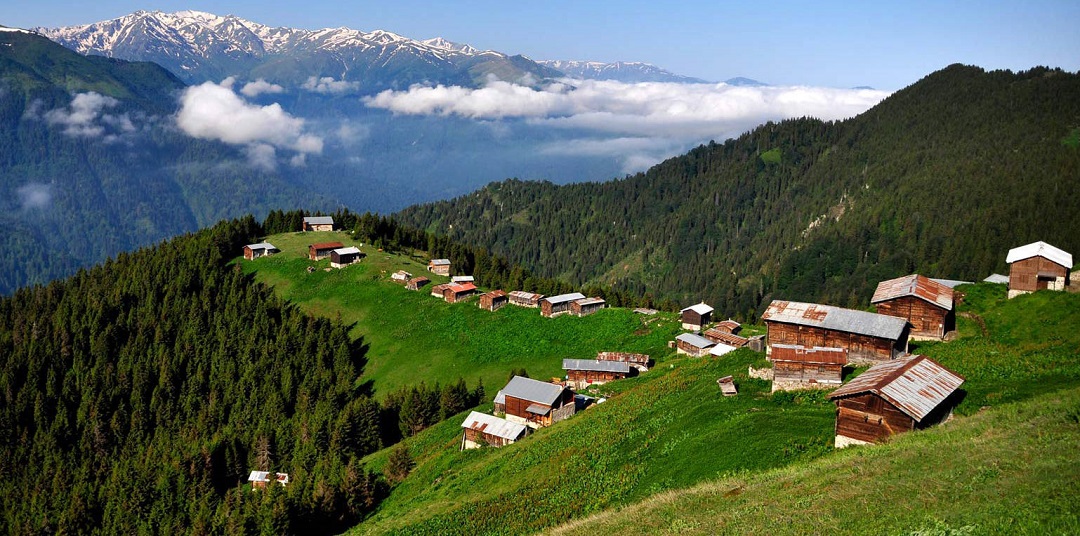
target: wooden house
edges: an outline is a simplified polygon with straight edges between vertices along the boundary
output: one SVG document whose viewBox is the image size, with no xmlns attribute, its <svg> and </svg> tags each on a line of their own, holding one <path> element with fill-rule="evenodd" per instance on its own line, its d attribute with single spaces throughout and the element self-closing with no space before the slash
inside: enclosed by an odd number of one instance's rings
<svg viewBox="0 0 1080 536">
<path fill-rule="evenodd" d="M 308 255 L 310 260 L 316 261 L 330 257 L 331 252 L 335 249 L 342 248 L 345 246 L 340 242 L 329 242 L 325 243 L 309 244 L 309 251 Z"/>
<path fill-rule="evenodd" d="M 508 298 L 505 292 L 501 290 L 496 290 L 482 294 L 479 298 L 479 308 L 490 311 L 495 311 L 508 303 Z"/>
<path fill-rule="evenodd" d="M 399 270 L 391 274 L 391 281 L 398 284 L 405 285 L 412 279 L 412 274 L 403 270 Z"/>
<path fill-rule="evenodd" d="M 443 299 L 445 290 L 452 285 L 449 283 L 444 283 L 442 284 L 434 285 L 430 290 L 431 295 L 438 298 Z"/>
<path fill-rule="evenodd" d="M 895 434 L 928 427 L 947 419 L 956 403 L 963 378 L 925 356 L 917 355 L 912 357 L 876 365 L 830 394 L 829 398 L 836 403 L 835 447 L 840 448 L 850 445 L 879 442 Z"/>
<path fill-rule="evenodd" d="M 448 303 L 455 303 L 463 300 L 476 293 L 477 289 L 476 286 L 471 283 L 466 283 L 462 284 L 451 284 L 443 290 L 443 299 Z"/>
<path fill-rule="evenodd" d="M 589 385 L 598 385 L 611 381 L 625 378 L 630 375 L 632 369 L 628 362 L 575 359 L 563 359 L 562 368 L 566 371 L 567 385 L 574 389 L 583 389 Z"/>
<path fill-rule="evenodd" d="M 955 330 L 954 292 L 952 288 L 924 276 L 915 274 L 879 283 L 870 302 L 875 305 L 877 313 L 906 319 L 910 325 L 910 334 L 912 338 L 925 339 L 943 339 L 946 334 Z"/>
<path fill-rule="evenodd" d="M 485 446 L 501 447 L 515 442 L 525 437 L 528 427 L 523 424 L 511 422 L 501 418 L 474 411 L 472 411 L 462 424 L 463 432 L 460 450 L 479 448 Z"/>
<path fill-rule="evenodd" d="M 431 259 L 427 267 L 428 271 L 438 275 L 449 276 L 451 268 L 451 261 L 448 259 Z"/>
<path fill-rule="evenodd" d="M 459 284 L 464 283 L 475 283 L 475 278 L 470 275 L 460 275 L 451 277 L 451 282 Z"/>
<path fill-rule="evenodd" d="M 651 357 L 645 354 L 618 352 L 598 352 L 596 359 L 602 361 L 609 361 L 624 362 L 628 363 L 631 367 L 636 368 L 641 372 L 647 371 L 650 363 Z"/>
<path fill-rule="evenodd" d="M 545 317 L 553 317 L 563 313 L 570 312 L 570 306 L 574 301 L 586 298 L 582 293 L 570 293 L 560 295 L 542 298 L 540 301 L 541 314 Z"/>
<path fill-rule="evenodd" d="M 842 384 L 843 367 L 847 365 L 847 352 L 840 348 L 816 347 L 808 348 L 797 345 L 776 344 L 772 346 L 772 351 L 768 359 L 773 363 L 773 380 L 772 391 L 812 388 L 833 388 Z"/>
<path fill-rule="evenodd" d="M 303 218 L 303 231 L 333 231 L 334 225 L 333 218 L 329 216 L 311 216 Z"/>
<path fill-rule="evenodd" d="M 593 297 L 573 301 L 570 304 L 570 312 L 572 315 L 580 317 L 592 314 L 602 309 L 606 306 L 606 301 L 598 297 Z"/>
<path fill-rule="evenodd" d="M 708 355 L 709 349 L 716 345 L 716 343 L 697 334 L 691 333 L 684 333 L 676 336 L 676 348 L 678 354 L 684 354 L 696 357 Z"/>
<path fill-rule="evenodd" d="M 685 308 L 680 311 L 683 329 L 692 330 L 700 330 L 711 321 L 711 314 L 714 309 L 703 302 L 698 304 Z"/>
<path fill-rule="evenodd" d="M 724 344 L 739 348 L 747 345 L 750 340 L 732 333 L 725 328 L 718 325 L 712 328 L 708 329 L 701 333 L 702 336 L 719 344 Z"/>
<path fill-rule="evenodd" d="M 740 323 L 731 319 L 727 319 L 716 324 L 712 329 L 722 332 L 724 332 L 735 335 L 738 335 L 742 328 Z"/>
<path fill-rule="evenodd" d="M 406 284 L 406 289 L 411 290 L 419 290 L 423 287 L 431 282 L 429 278 L 423 276 L 411 277 Z"/>
<path fill-rule="evenodd" d="M 772 345 L 781 344 L 842 348 L 847 351 L 850 363 L 871 364 L 894 359 L 906 355 L 908 346 L 908 322 L 902 318 L 818 304 L 774 300 L 761 317 L 766 322 L 768 345 L 765 353 L 770 354 Z"/>
<path fill-rule="evenodd" d="M 504 401 L 503 406 L 507 420 L 535 428 L 546 427 L 572 416 L 575 412 L 574 392 L 566 387 L 519 376 L 515 376 L 501 391 Z"/>
<path fill-rule="evenodd" d="M 275 481 L 284 487 L 289 483 L 289 475 L 286 473 L 273 473 L 272 477 L 269 471 L 252 471 L 249 475 L 249 481 L 251 484 L 253 489 L 265 488 L 270 482 Z"/>
<path fill-rule="evenodd" d="M 1070 283 L 1070 271 L 1073 265 L 1071 254 L 1044 242 L 1039 241 L 1009 250 L 1006 261 L 1010 266 L 1008 298 L 1012 298 L 1018 295 L 1039 290 L 1064 290 Z"/>
<path fill-rule="evenodd" d="M 247 260 L 252 260 L 259 257 L 268 256 L 280 252 L 280 250 L 271 244 L 266 242 L 251 244 L 244 246 L 243 251 L 244 258 Z"/>
<path fill-rule="evenodd" d="M 523 291 L 511 291 L 508 295 L 510 304 L 522 307 L 535 308 L 540 307 L 540 302 L 544 297 L 544 295 L 536 293 L 532 293 Z"/>
<path fill-rule="evenodd" d="M 331 251 L 330 255 L 331 267 L 336 268 L 342 268 L 346 266 L 360 261 L 366 255 L 354 246 L 338 248 Z"/>
</svg>

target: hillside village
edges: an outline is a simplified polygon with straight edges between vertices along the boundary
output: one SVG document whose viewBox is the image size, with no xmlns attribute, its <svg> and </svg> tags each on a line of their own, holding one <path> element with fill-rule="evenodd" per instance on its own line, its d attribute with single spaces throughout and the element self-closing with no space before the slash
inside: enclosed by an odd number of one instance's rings
<svg viewBox="0 0 1080 536">
<path fill-rule="evenodd" d="M 963 395 L 964 378 L 924 355 L 909 353 L 912 341 L 949 341 L 956 337 L 956 305 L 964 296 L 954 288 L 971 282 L 935 279 L 913 274 L 880 282 L 870 302 L 877 312 L 846 309 L 830 305 L 774 300 L 760 317 L 766 328 L 765 335 L 741 336 L 742 324 L 730 319 L 713 322 L 713 307 L 701 302 L 681 309 L 678 318 L 682 331 L 667 345 L 681 356 L 718 358 L 741 348 L 764 353 L 770 367 L 747 370 L 748 377 L 771 381 L 772 391 L 828 390 L 828 399 L 836 405 L 834 447 L 880 443 L 899 433 L 925 428 L 948 420 Z M 654 361 L 649 355 L 612 350 L 598 352 L 595 359 L 562 359 L 563 377 L 545 381 L 514 375 L 494 396 L 492 415 L 472 410 L 461 425 L 460 449 L 503 447 L 521 441 L 532 431 L 555 425 L 606 400 L 585 394 L 588 389 L 648 372 Z M 398 270 L 385 278 L 409 291 L 419 291 L 430 285 L 429 295 L 450 304 L 475 301 L 480 309 L 493 312 L 507 305 L 538 310 L 545 319 L 563 315 L 583 317 L 605 309 L 605 300 L 576 293 L 548 296 L 522 290 L 482 292 L 471 275 L 455 274 L 452 259 L 438 258 L 427 261 L 429 277 Z M 1008 284 L 1008 298 L 1040 290 L 1080 292 L 1072 282 L 1072 255 L 1042 241 L 1011 249 L 1007 254 L 1010 276 L 990 275 L 984 282 Z M 368 256 L 358 248 L 337 241 L 308 244 L 307 259 L 314 262 L 330 258 L 330 270 L 347 268 Z M 271 244 L 264 242 L 244 246 L 243 259 L 253 260 L 281 252 Z M 305 217 L 302 232 L 333 231 L 332 217 Z M 716 379 L 723 396 L 738 396 L 738 388 L 731 375 Z M 253 472 L 252 485 L 265 486 L 267 472 Z M 634 312 L 645 317 L 657 314 L 655 310 L 640 308 Z M 278 474 L 277 481 L 286 486 L 288 474 Z M 854 370 L 868 366 L 852 379 Z"/>
</svg>

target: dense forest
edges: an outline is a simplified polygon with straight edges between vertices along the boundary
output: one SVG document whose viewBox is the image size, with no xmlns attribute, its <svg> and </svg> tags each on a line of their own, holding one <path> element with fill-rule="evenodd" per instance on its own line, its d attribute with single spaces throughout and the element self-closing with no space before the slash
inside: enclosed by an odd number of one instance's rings
<svg viewBox="0 0 1080 536">
<path fill-rule="evenodd" d="M 632 294 L 649 294 L 684 305 L 704 299 L 726 314 L 751 319 L 773 298 L 816 300 L 851 306 L 865 304 L 878 281 L 918 271 L 932 277 L 977 280 L 1004 269 L 1007 249 L 1041 239 L 1069 251 L 1080 251 L 1080 206 L 1073 192 L 1080 170 L 1080 76 L 1044 67 L 1017 73 L 954 65 L 928 76 L 854 119 L 828 123 L 808 118 L 766 124 L 733 140 L 705 145 L 623 180 L 558 186 L 545 182 L 503 181 L 457 199 L 412 207 L 395 215 L 405 223 L 491 250 L 546 276 L 563 278 L 574 284 L 601 283 Z"/>
</svg>

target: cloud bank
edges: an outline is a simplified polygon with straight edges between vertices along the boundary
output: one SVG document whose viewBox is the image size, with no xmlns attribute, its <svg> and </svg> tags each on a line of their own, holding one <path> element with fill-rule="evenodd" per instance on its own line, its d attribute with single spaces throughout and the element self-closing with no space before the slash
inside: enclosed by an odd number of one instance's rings
<svg viewBox="0 0 1080 536">
<path fill-rule="evenodd" d="M 244 151 L 252 165 L 265 169 L 273 169 L 276 165 L 276 150 L 289 150 L 298 153 L 291 158 L 293 164 L 302 164 L 307 154 L 320 154 L 323 149 L 323 138 L 305 132 L 303 119 L 290 115 L 277 103 L 264 106 L 250 104 L 232 90 L 232 79 L 227 79 L 220 84 L 209 82 L 187 88 L 181 96 L 181 106 L 176 118 L 177 124 L 182 131 L 193 137 L 220 141 L 244 147 Z"/>
<path fill-rule="evenodd" d="M 240 91 L 244 95 L 248 97 L 255 97 L 262 94 L 279 94 L 284 92 L 284 88 L 280 85 L 271 83 L 261 78 L 260 78 L 255 81 L 245 84 Z"/>
<path fill-rule="evenodd" d="M 107 141 L 114 139 L 117 134 L 132 132 L 137 130 L 127 114 L 109 114 L 103 112 L 107 109 L 115 107 L 121 102 L 114 98 L 93 92 L 75 94 L 68 107 L 46 111 L 43 118 L 48 124 L 62 126 L 66 135 L 78 137 L 105 137 Z M 111 133 L 106 136 L 107 129 Z"/>
<path fill-rule="evenodd" d="M 53 197 L 52 186 L 36 182 L 32 182 L 16 188 L 16 192 L 20 205 L 23 210 L 27 210 L 36 209 L 40 210 L 48 208 L 52 203 Z"/>
<path fill-rule="evenodd" d="M 326 94 L 340 94 L 352 91 L 360 86 L 357 82 L 340 81 L 336 80 L 332 77 L 320 77 L 310 76 L 301 87 L 309 91 Z"/>
</svg>

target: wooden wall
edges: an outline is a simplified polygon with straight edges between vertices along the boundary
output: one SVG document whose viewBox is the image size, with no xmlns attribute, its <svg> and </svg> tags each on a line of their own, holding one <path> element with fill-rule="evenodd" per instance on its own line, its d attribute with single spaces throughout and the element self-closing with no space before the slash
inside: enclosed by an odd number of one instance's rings
<svg viewBox="0 0 1080 536">
<path fill-rule="evenodd" d="M 700 329 L 700 327 L 708 324 L 711 318 L 711 312 L 703 315 L 699 314 L 695 311 L 689 309 L 681 313 L 681 323 L 691 325 L 699 327 L 693 329 Z"/>
<path fill-rule="evenodd" d="M 598 384 L 620 379 L 627 377 L 627 373 L 604 371 L 567 370 L 567 382 L 576 388 L 581 388 L 590 384 Z"/>
<path fill-rule="evenodd" d="M 808 348 L 815 346 L 843 348 L 848 351 L 849 359 L 853 362 L 881 362 L 897 358 L 906 353 L 908 334 L 906 330 L 897 341 L 808 326 L 803 326 L 766 320 L 768 344 L 784 344 L 801 345 Z"/>
<path fill-rule="evenodd" d="M 842 380 L 843 364 L 828 364 L 808 363 L 793 361 L 773 361 L 773 375 L 774 381 L 786 381 L 810 383 L 827 383 L 839 385 Z"/>
<path fill-rule="evenodd" d="M 867 442 L 878 442 L 892 435 L 913 430 L 915 426 L 915 421 L 884 399 L 871 393 L 837 400 L 837 412 L 835 434 Z"/>
<path fill-rule="evenodd" d="M 709 355 L 709 348 L 698 348 L 682 340 L 678 340 L 676 345 L 678 350 L 686 354 L 697 357 Z"/>
<path fill-rule="evenodd" d="M 912 324 L 911 331 L 911 336 L 942 338 L 949 332 L 955 330 L 955 311 L 945 309 L 914 296 L 904 296 L 876 304 L 877 313 L 906 319 Z"/>
<path fill-rule="evenodd" d="M 1009 290 L 1034 291 L 1048 288 L 1046 280 L 1039 281 L 1038 274 L 1047 272 L 1055 277 L 1065 277 L 1065 284 L 1069 285 L 1069 273 L 1066 268 L 1043 257 L 1034 257 L 1015 262 L 1010 265 Z"/>
<path fill-rule="evenodd" d="M 596 312 L 603 308 L 605 304 L 600 303 L 583 306 L 576 302 L 572 302 L 569 309 L 572 315 L 580 316 L 585 316 Z"/>
</svg>

